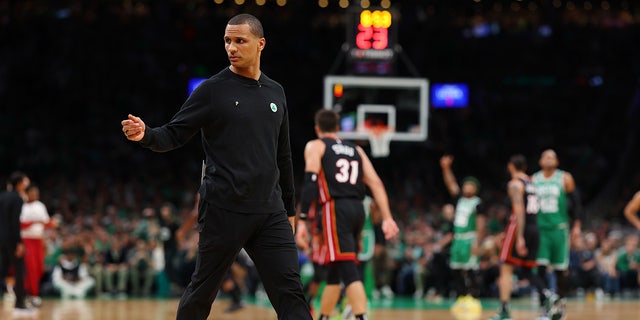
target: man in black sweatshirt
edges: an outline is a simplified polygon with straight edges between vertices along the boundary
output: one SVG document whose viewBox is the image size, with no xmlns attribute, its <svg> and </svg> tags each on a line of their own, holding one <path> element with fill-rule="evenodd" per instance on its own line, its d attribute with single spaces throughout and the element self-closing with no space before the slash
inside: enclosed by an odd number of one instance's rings
<svg viewBox="0 0 640 320">
<path fill-rule="evenodd" d="M 284 90 L 279 84 L 260 71 L 260 57 L 266 43 L 260 21 L 252 15 L 240 14 L 230 19 L 225 29 L 224 43 L 231 65 L 198 86 L 168 124 L 155 128 L 147 127 L 141 119 L 132 115 L 122 122 L 122 130 L 128 140 L 139 141 L 142 146 L 158 152 L 165 152 L 182 146 L 197 133 L 201 131 L 206 167 L 199 192 L 201 196 L 198 214 L 198 227 L 200 234 L 198 260 L 191 282 L 185 290 L 178 308 L 177 319 L 206 319 L 224 277 L 239 251 L 244 247 L 256 265 L 270 300 L 280 319 L 312 319 L 302 288 L 293 231 L 295 211 L 294 202 L 293 172 L 289 136 L 288 112 Z"/>
<path fill-rule="evenodd" d="M 12 268 L 15 281 L 13 289 L 16 297 L 13 316 L 29 316 L 34 315 L 35 310 L 27 308 L 26 303 L 26 294 L 24 286 L 25 267 L 24 262 L 24 256 L 25 248 L 20 233 L 20 217 L 24 201 L 22 195 L 30 184 L 30 180 L 27 175 L 21 172 L 15 172 L 10 175 L 10 189 L 0 193 L 0 279 L 5 279 Z M 10 290 L 10 286 L 7 283 L 7 289 Z"/>
</svg>

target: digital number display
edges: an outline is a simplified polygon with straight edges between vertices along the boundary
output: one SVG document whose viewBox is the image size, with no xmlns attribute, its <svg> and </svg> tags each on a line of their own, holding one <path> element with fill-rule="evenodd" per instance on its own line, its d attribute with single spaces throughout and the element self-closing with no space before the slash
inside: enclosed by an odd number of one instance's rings
<svg viewBox="0 0 640 320">
<path fill-rule="evenodd" d="M 368 10 L 363 10 L 360 14 L 360 18 L 357 27 L 358 32 L 355 41 L 356 47 L 362 50 L 366 50 L 370 49 L 379 50 L 387 49 L 389 44 L 389 29 L 392 24 L 392 13 L 386 10 L 376 10 L 372 11 Z"/>
<path fill-rule="evenodd" d="M 396 35 L 393 11 L 382 9 L 351 11 L 350 16 L 350 22 L 347 29 L 347 35 L 350 45 L 349 56 L 353 63 L 353 68 L 356 73 L 366 73 L 385 74 L 390 72 L 394 68 L 389 64 L 395 57 L 395 52 L 394 48 Z"/>
</svg>

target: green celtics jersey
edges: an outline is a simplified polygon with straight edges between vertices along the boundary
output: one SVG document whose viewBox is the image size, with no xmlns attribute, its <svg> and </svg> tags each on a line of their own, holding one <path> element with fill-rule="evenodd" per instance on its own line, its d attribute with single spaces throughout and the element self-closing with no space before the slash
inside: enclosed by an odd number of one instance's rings
<svg viewBox="0 0 640 320">
<path fill-rule="evenodd" d="M 454 235 L 458 235 L 471 232 L 476 233 L 476 222 L 477 208 L 481 201 L 479 197 L 474 196 L 472 197 L 460 197 L 457 202 L 455 211 L 454 222 Z"/>
<path fill-rule="evenodd" d="M 370 196 L 365 196 L 363 203 L 365 214 L 365 220 L 361 234 L 361 243 L 362 247 L 360 249 L 357 256 L 359 261 L 366 261 L 370 260 L 373 256 L 374 251 L 375 247 L 375 233 L 372 219 L 370 205 L 373 200 Z"/>
<path fill-rule="evenodd" d="M 545 177 L 541 171 L 536 172 L 533 176 L 533 181 L 536 187 L 539 204 L 539 212 L 537 216 L 538 227 L 541 229 L 555 229 L 568 227 L 568 219 L 567 196 L 564 184 L 564 171 L 557 169 L 551 177 Z"/>
</svg>

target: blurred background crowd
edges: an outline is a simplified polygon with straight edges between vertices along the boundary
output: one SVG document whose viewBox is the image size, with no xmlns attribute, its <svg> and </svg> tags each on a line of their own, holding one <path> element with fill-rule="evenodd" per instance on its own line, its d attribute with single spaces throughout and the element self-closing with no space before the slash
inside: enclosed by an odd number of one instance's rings
<svg viewBox="0 0 640 320">
<path fill-rule="evenodd" d="M 177 296 L 188 282 L 195 263 L 198 233 L 179 228 L 192 211 L 200 177 L 202 154 L 197 136 L 181 149 L 160 155 L 125 141 L 118 127 L 128 112 L 142 117 L 150 127 L 168 121 L 186 98 L 189 78 L 212 75 L 228 65 L 221 36 L 229 16 L 248 11 L 263 20 L 267 42 L 262 65 L 263 71 L 285 87 L 290 111 L 293 158 L 298 186 L 303 175 L 303 145 L 313 137 L 313 113 L 322 106 L 322 79 L 332 67 L 345 40 L 345 10 L 332 2 L 324 9 L 312 1 L 290 1 L 282 6 L 270 0 L 266 4 L 181 0 L 135 1 L 32 0 L 0 2 L 0 178 L 4 181 L 13 170 L 25 171 L 40 189 L 41 200 L 59 225 L 46 231 L 46 272 L 42 284 L 43 294 L 61 294 L 52 286 L 53 268 L 64 260 L 80 262 L 95 283 L 87 293 L 98 297 Z M 637 236 L 622 214 L 623 207 L 640 185 L 640 4 L 633 1 L 485 1 L 403 0 L 391 2 L 400 15 L 398 41 L 411 66 L 398 62 L 397 76 L 417 75 L 434 81 L 470 83 L 471 106 L 460 110 L 429 110 L 429 139 L 419 143 L 391 142 L 391 156 L 372 160 L 389 192 L 393 214 L 400 224 L 402 236 L 385 244 L 373 258 L 382 269 L 375 273 L 377 294 L 436 297 L 449 295 L 446 261 L 447 248 L 439 242 L 447 232 L 449 199 L 437 161 L 445 153 L 456 156 L 456 175 L 475 175 L 482 183 L 481 197 L 488 203 L 489 228 L 480 275 L 484 296 L 495 296 L 497 275 L 494 237 L 500 233 L 509 214 L 504 191 L 508 177 L 505 167 L 509 155 L 520 152 L 528 157 L 531 174 L 543 149 L 556 149 L 561 167 L 573 173 L 587 215 L 582 236 L 572 239 L 571 270 L 575 294 L 616 295 L 637 293 L 639 253 Z M 260 295 L 260 286 L 249 261 L 242 261 L 243 291 Z M 526 295 L 527 283 L 519 283 Z"/>
</svg>

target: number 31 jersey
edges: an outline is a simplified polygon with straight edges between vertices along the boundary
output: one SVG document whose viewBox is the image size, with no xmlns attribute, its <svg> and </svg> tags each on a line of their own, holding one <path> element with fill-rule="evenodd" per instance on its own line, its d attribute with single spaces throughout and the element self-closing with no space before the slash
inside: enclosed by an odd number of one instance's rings
<svg viewBox="0 0 640 320">
<path fill-rule="evenodd" d="M 324 154 L 321 161 L 322 168 L 319 177 L 318 182 L 321 204 L 336 198 L 349 198 L 364 199 L 365 193 L 365 186 L 362 180 L 362 159 L 354 144 L 340 139 L 324 138 L 322 140 L 326 146 Z"/>
</svg>

